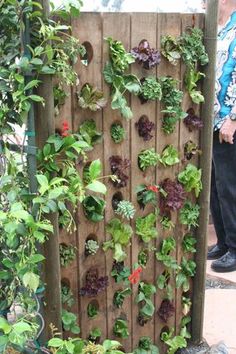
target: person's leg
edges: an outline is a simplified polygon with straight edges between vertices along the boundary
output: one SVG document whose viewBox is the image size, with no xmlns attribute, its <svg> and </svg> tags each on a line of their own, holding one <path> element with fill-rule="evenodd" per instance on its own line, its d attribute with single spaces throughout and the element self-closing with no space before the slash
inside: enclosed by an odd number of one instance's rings
<svg viewBox="0 0 236 354">
<path fill-rule="evenodd" d="M 219 227 L 218 234 L 220 242 L 222 242 L 225 236 L 225 243 L 230 251 L 217 260 L 212 263 L 212 269 L 218 272 L 226 272 L 236 270 L 236 141 L 234 144 L 224 143 L 220 144 L 218 138 L 218 134 L 214 133 L 213 161 L 214 165 L 215 183 L 221 215 L 223 226 L 224 234 L 220 234 L 220 224 L 219 220 L 216 220 L 216 227 Z M 214 202 L 214 196 L 212 202 Z"/>
<path fill-rule="evenodd" d="M 221 210 L 220 203 L 217 190 L 216 183 L 215 169 L 214 162 L 212 162 L 212 167 L 211 184 L 210 205 L 211 213 L 217 237 L 217 244 L 219 248 L 227 248 L 226 243 L 225 245 L 226 236 L 224 228 L 224 224 L 223 222 Z"/>
</svg>

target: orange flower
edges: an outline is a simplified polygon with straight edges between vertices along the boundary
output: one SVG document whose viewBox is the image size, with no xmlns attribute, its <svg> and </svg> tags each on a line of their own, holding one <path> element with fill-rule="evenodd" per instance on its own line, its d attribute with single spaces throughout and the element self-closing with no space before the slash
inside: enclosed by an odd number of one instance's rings
<svg viewBox="0 0 236 354">
<path fill-rule="evenodd" d="M 65 137 L 68 136 L 69 136 L 68 129 L 69 131 L 69 125 L 68 120 L 67 122 L 66 120 L 62 122 L 62 131 L 61 136 Z"/>
<path fill-rule="evenodd" d="M 157 186 L 153 185 L 151 185 L 147 187 L 147 191 L 148 190 L 152 191 L 156 193 L 159 191 Z"/>
<path fill-rule="evenodd" d="M 133 271 L 133 272 L 128 278 L 131 284 L 137 284 L 139 282 L 140 278 L 140 273 L 142 272 L 142 268 L 140 267 L 138 267 L 138 268 Z"/>
</svg>

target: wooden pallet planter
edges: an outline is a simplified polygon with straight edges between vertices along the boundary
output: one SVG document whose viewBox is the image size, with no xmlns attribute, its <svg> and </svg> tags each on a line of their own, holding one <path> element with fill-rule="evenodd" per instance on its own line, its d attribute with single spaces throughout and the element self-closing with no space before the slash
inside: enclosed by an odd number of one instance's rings
<svg viewBox="0 0 236 354">
<path fill-rule="evenodd" d="M 120 289 L 120 284 L 115 283 L 110 274 L 113 262 L 111 251 L 104 253 L 101 247 L 95 256 L 86 257 L 84 253 L 85 242 L 90 235 L 94 235 L 101 246 L 104 241 L 109 238 L 105 230 L 105 226 L 110 219 L 115 216 L 111 202 L 114 195 L 118 191 L 122 192 L 123 199 L 132 201 L 137 211 L 135 217 L 144 216 L 152 209 L 141 210 L 137 202 L 135 188 L 140 184 L 157 184 L 165 178 L 175 178 L 179 172 L 183 170 L 186 164 L 183 160 L 185 142 L 190 139 L 197 144 L 199 143 L 199 134 L 195 132 L 191 133 L 187 130 L 182 121 L 178 123 L 173 134 L 166 136 L 161 129 L 161 120 L 162 116 L 160 104 L 156 101 L 142 105 L 137 97 L 133 96 L 129 98 L 134 117 L 129 121 L 121 118 L 119 112 L 111 109 L 109 100 L 107 106 L 103 111 L 93 112 L 79 108 L 76 99 L 76 88 L 70 94 L 57 120 L 57 126 L 62 119 L 69 119 L 75 133 L 79 126 L 85 119 L 92 118 L 96 121 L 98 130 L 103 131 L 103 142 L 95 146 L 94 150 L 88 154 L 89 161 L 99 158 L 103 163 L 103 175 L 110 175 L 109 156 L 116 155 L 130 159 L 129 180 L 127 186 L 118 190 L 111 182 L 107 183 L 108 191 L 105 197 L 106 207 L 104 220 L 98 223 L 93 223 L 87 220 L 80 206 L 77 217 L 77 231 L 71 235 L 67 234 L 65 230 L 61 230 L 61 242 L 70 243 L 77 247 L 77 258 L 70 267 L 61 269 L 62 280 L 66 278 L 77 302 L 72 309 L 78 315 L 82 338 L 87 338 L 90 331 L 98 326 L 102 332 L 102 338 L 112 338 L 121 340 L 113 335 L 113 325 L 118 317 L 126 319 L 128 324 L 130 336 L 126 339 L 121 341 L 126 351 L 130 351 L 137 347 L 139 338 L 143 336 L 149 336 L 159 348 L 161 353 L 166 352 L 166 347 L 160 339 L 160 334 L 163 329 L 174 327 L 177 335 L 179 330 L 181 320 L 183 316 L 181 303 L 182 291 L 176 288 L 174 296 L 175 313 L 165 324 L 156 313 L 163 299 L 164 292 L 157 288 L 157 293 L 153 299 L 155 306 L 155 313 L 151 320 L 143 326 L 138 325 L 137 318 L 139 309 L 134 300 L 138 290 L 138 285 L 134 285 L 132 296 L 127 297 L 121 309 L 114 308 L 113 297 L 115 291 Z M 167 34 L 178 36 L 189 26 L 193 26 L 193 20 L 196 27 L 203 28 L 204 18 L 203 14 L 193 15 L 184 14 L 128 13 L 82 13 L 81 18 L 72 22 L 72 34 L 80 39 L 81 43 L 88 42 L 92 45 L 93 53 L 91 61 L 86 67 L 79 61 L 76 67 L 80 80 L 80 88 L 87 82 L 103 90 L 108 98 L 111 89 L 104 83 L 102 72 L 105 64 L 108 59 L 108 46 L 104 39 L 109 36 L 122 42 L 127 50 L 137 46 L 141 39 L 147 39 L 152 47 L 160 48 L 160 37 Z M 181 162 L 176 166 L 163 168 L 159 163 L 157 168 L 149 168 L 144 174 L 139 168 L 137 162 L 139 152 L 143 149 L 154 148 L 159 154 L 167 144 L 173 144 L 180 153 Z M 95 298 L 81 297 L 79 293 L 84 281 L 86 273 L 92 267 L 97 267 L 101 276 L 107 275 L 109 279 L 109 285 L 106 291 L 101 293 Z M 169 75 L 179 80 L 180 84 L 180 89 L 184 90 L 183 82 L 184 68 L 182 64 L 173 66 L 162 57 L 162 63 L 156 68 L 148 71 L 133 63 L 130 70 L 140 78 L 151 75 L 156 76 L 165 76 Z M 178 214 L 173 212 L 172 219 L 175 223 L 175 229 L 169 232 L 165 232 L 157 225 L 159 236 L 153 244 L 158 249 L 162 240 L 169 236 L 174 236 L 177 244 L 175 258 L 179 263 L 183 254 L 181 245 L 186 229 L 178 223 Z M 142 272 L 141 280 L 155 284 L 158 276 L 164 271 L 164 267 L 156 260 L 153 252 L 150 257 L 147 266 Z M 144 113 L 155 125 L 155 131 L 151 140 L 146 142 L 138 135 L 135 124 Z M 137 260 L 138 254 L 143 246 L 134 232 L 125 265 L 131 268 Z M 115 144 L 112 140 L 110 134 L 110 126 L 117 121 L 121 122 L 126 131 L 126 138 L 121 144 Z M 99 313 L 94 320 L 87 317 L 87 306 L 92 301 L 96 301 L 99 307 Z M 185 91 L 182 108 L 186 110 L 193 105 Z M 200 163 L 196 157 L 193 162 L 197 167 Z M 133 228 L 135 231 L 135 221 L 131 221 Z M 188 294 L 192 298 L 192 287 Z M 174 278 L 169 280 L 174 286 Z"/>
</svg>

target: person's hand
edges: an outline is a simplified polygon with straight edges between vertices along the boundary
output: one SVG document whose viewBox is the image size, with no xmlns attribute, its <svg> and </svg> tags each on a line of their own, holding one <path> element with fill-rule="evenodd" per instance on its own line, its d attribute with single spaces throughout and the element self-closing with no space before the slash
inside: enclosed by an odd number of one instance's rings
<svg viewBox="0 0 236 354">
<path fill-rule="evenodd" d="M 234 142 L 234 134 L 236 130 L 236 121 L 233 121 L 229 118 L 227 118 L 222 125 L 219 132 L 219 140 L 221 144 L 224 141 L 230 144 L 233 144 Z"/>
</svg>

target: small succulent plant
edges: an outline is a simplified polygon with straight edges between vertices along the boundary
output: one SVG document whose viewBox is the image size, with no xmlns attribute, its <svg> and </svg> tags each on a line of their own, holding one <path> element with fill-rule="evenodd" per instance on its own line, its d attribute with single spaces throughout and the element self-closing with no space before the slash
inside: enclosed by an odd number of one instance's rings
<svg viewBox="0 0 236 354">
<path fill-rule="evenodd" d="M 116 211 L 115 209 L 115 213 L 122 216 L 122 218 L 132 219 L 133 218 L 136 211 L 132 203 L 128 201 L 124 200 L 123 200 L 119 202 Z"/>
<path fill-rule="evenodd" d="M 99 248 L 99 245 L 97 241 L 92 239 L 90 239 L 86 241 L 85 246 L 85 254 L 88 255 L 95 255 L 97 252 Z"/>
</svg>

